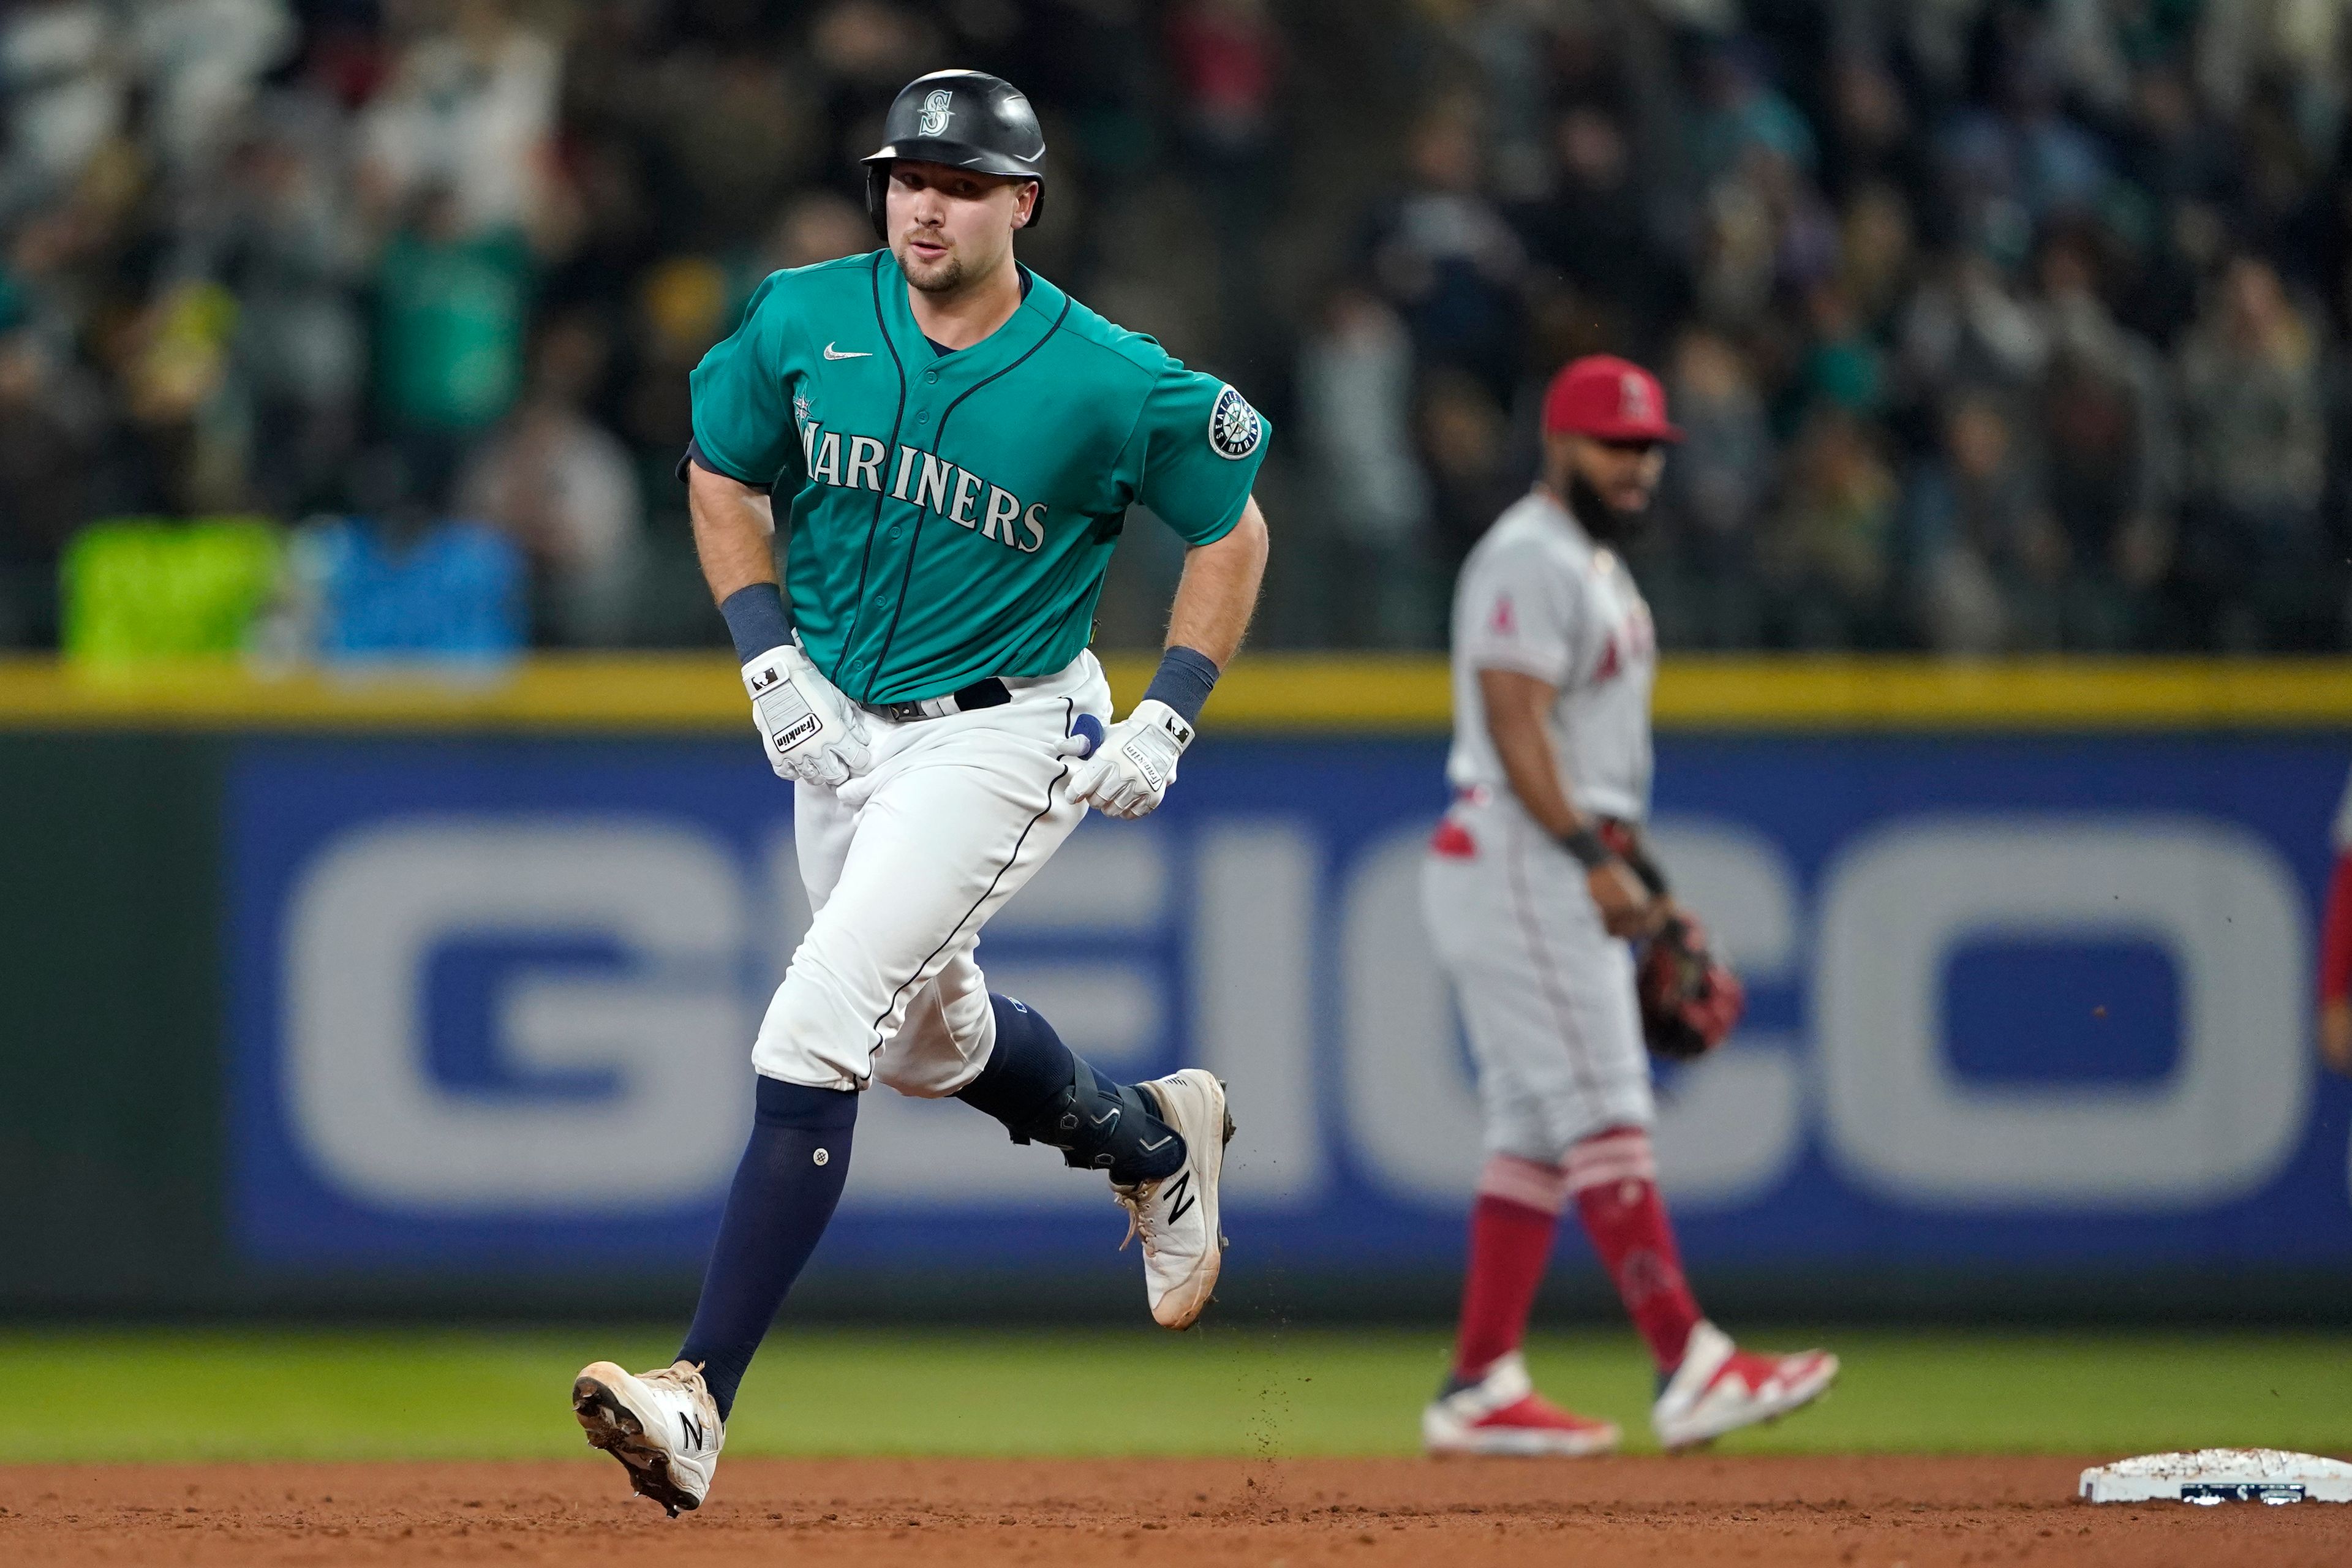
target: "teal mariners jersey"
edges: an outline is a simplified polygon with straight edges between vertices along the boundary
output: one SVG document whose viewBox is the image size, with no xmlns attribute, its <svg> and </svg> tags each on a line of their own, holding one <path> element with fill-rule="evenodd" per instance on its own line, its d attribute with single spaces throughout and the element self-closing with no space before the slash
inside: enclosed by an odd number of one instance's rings
<svg viewBox="0 0 2352 1568">
<path fill-rule="evenodd" d="M 1069 664 L 1088 643 L 1101 582 L 1129 506 L 1141 503 L 1196 546 L 1223 538 L 1243 514 L 1269 432 L 1264 420 L 1234 389 L 1182 365 L 1151 339 L 1117 327 L 1031 272 L 1021 308 L 988 339 L 951 353 L 938 353 L 913 319 L 904 276 L 887 249 L 770 276 L 754 296 L 736 333 L 709 352 L 691 377 L 695 444 L 704 466 L 747 483 L 772 486 L 779 526 L 790 529 L 783 576 L 797 629 L 810 658 L 853 700 L 877 704 L 946 695 L 983 678 L 1046 675 Z"/>
</svg>

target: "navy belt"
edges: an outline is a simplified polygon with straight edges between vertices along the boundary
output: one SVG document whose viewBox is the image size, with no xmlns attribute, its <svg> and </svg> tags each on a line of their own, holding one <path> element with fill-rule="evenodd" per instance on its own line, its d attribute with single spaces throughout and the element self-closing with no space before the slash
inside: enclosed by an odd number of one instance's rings
<svg viewBox="0 0 2352 1568">
<path fill-rule="evenodd" d="M 987 678 L 942 697 L 908 701 L 862 705 L 869 711 L 894 722 L 908 722 L 1000 706 L 1011 702 L 1011 691 L 1002 679 Z"/>
</svg>

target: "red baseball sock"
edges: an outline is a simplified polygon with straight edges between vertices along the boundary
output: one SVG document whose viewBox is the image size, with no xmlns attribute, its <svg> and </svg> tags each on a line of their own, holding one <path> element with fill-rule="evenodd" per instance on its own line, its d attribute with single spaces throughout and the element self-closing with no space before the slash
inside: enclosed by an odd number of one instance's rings
<svg viewBox="0 0 2352 1568">
<path fill-rule="evenodd" d="M 1470 1249 L 1454 1364 L 1456 1378 L 1474 1379 L 1522 1343 L 1528 1317 L 1553 1244 L 1559 1215 L 1566 1198 L 1566 1177 L 1556 1168 L 1510 1156 L 1492 1156 L 1482 1173 L 1472 1214 Z"/>
<path fill-rule="evenodd" d="M 1563 1165 L 1567 1188 L 1575 1199 L 1580 1216 L 1632 1320 L 1648 1345 L 1661 1372 L 1670 1372 L 1680 1363 L 1688 1334 L 1702 1316 L 1685 1279 L 1669 1219 L 1656 1185 L 1654 1158 L 1646 1131 L 1634 1128 L 1612 1130 L 1586 1139 L 1570 1149 Z"/>
</svg>

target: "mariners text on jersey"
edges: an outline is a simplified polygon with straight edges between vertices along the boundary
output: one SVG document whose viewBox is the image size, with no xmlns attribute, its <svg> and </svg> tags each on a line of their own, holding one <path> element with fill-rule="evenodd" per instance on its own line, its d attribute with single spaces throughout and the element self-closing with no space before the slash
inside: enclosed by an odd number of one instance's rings
<svg viewBox="0 0 2352 1568">
<path fill-rule="evenodd" d="M 1013 548 L 1034 553 L 1045 544 L 1044 501 L 1024 505 L 1017 496 L 928 452 L 903 445 L 892 449 L 880 440 L 865 435 L 842 436 L 811 420 L 803 426 L 803 471 L 813 483 L 883 492 L 884 458 L 892 457 L 893 479 L 887 491 L 892 500 L 910 503 Z M 986 497 L 984 512 L 979 510 L 983 489 Z M 1014 537 L 1017 521 L 1022 537 Z"/>
<path fill-rule="evenodd" d="M 797 631 L 812 661 L 854 700 L 880 704 L 945 695 L 986 677 L 1040 677 L 1065 668 L 1087 645 L 1105 570 L 1130 506 L 1145 506 L 1192 546 L 1214 542 L 1240 521 L 1271 430 L 1237 391 L 1172 359 L 1154 340 L 1117 327 L 1033 272 L 1015 313 L 984 341 L 940 353 L 913 319 L 905 276 L 887 249 L 770 276 L 754 296 L 737 331 L 709 353 L 692 376 L 695 444 L 706 467 L 772 491 L 778 529 L 790 532 L 782 570 Z"/>
</svg>

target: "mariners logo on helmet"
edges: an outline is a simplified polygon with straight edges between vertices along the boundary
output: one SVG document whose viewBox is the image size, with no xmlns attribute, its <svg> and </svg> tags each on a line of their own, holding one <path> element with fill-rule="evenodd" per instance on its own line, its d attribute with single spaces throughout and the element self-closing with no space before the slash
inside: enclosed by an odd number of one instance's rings
<svg viewBox="0 0 2352 1568">
<path fill-rule="evenodd" d="M 1208 430 L 1210 446 L 1223 458 L 1237 460 L 1249 457 L 1261 442 L 1264 427 L 1260 416 L 1237 391 L 1228 384 L 1221 389 L 1211 413 Z"/>
<path fill-rule="evenodd" d="M 945 132 L 951 118 L 950 106 L 952 95 L 949 89 L 938 89 L 929 93 L 924 100 L 919 126 L 921 136 L 939 137 Z"/>
</svg>

